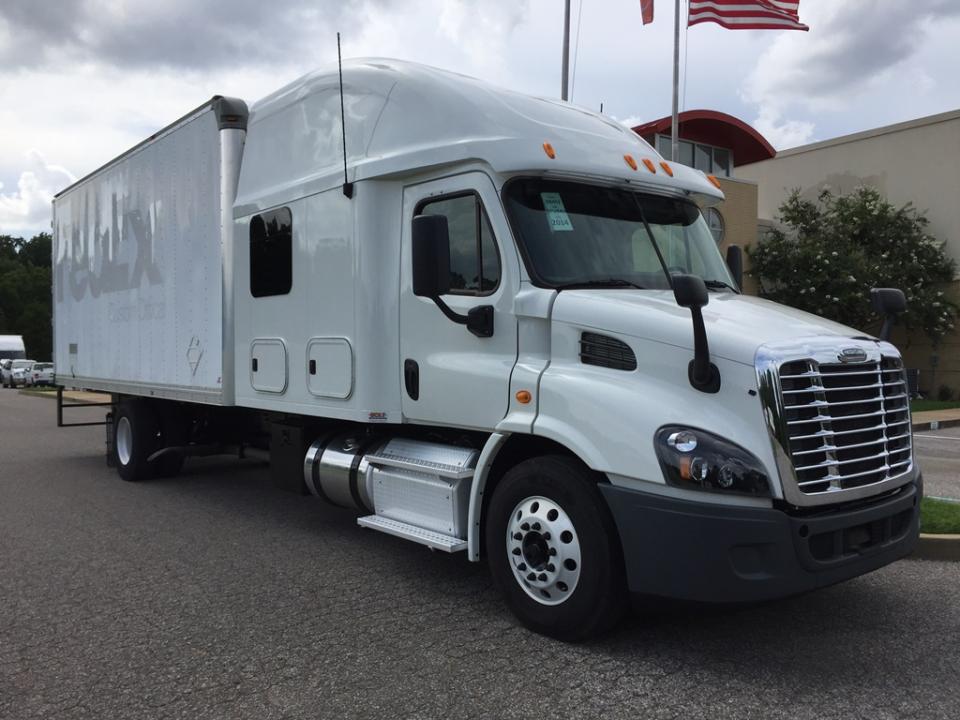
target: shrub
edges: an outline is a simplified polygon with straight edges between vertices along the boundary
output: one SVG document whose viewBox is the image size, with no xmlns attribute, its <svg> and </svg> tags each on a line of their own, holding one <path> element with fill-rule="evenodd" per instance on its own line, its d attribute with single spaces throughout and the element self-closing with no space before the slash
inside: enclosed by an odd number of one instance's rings
<svg viewBox="0 0 960 720">
<path fill-rule="evenodd" d="M 910 330 L 919 329 L 935 343 L 954 326 L 958 307 L 944 296 L 942 285 L 954 279 L 955 262 L 944 253 L 944 244 L 927 233 L 928 220 L 909 204 L 897 209 L 872 188 L 859 188 L 850 195 L 838 196 L 825 189 L 815 202 L 801 198 L 799 191 L 795 189 L 779 208 L 783 229 L 773 229 L 748 252 L 752 262 L 752 275 L 758 279 L 761 296 L 861 329 L 876 326 L 879 320 L 870 307 L 869 290 L 874 287 L 895 287 L 904 291 L 909 307 L 899 320 Z"/>
</svg>

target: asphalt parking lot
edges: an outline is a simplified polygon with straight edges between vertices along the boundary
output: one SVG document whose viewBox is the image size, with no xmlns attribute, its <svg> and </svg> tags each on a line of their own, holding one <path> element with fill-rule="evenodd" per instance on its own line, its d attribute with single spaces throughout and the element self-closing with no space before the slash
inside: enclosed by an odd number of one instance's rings
<svg viewBox="0 0 960 720">
<path fill-rule="evenodd" d="M 179 478 L 128 485 L 103 463 L 103 428 L 55 429 L 53 401 L 0 390 L 0 718 L 450 718 L 870 718 L 956 718 L 960 699 L 960 564 L 907 560 L 836 587 L 789 600 L 736 609 L 677 608 L 630 619 L 614 635 L 586 645 L 564 645 L 517 627 L 493 590 L 485 567 L 357 528 L 350 513 L 271 488 L 264 465 L 228 459 L 194 460 Z"/>
</svg>

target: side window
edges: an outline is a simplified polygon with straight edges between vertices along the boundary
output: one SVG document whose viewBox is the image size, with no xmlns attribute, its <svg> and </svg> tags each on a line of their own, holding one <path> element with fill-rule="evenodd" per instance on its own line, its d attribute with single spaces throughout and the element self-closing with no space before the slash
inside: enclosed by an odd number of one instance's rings
<svg viewBox="0 0 960 720">
<path fill-rule="evenodd" d="M 450 243 L 451 292 L 455 294 L 474 295 L 484 295 L 492 293 L 499 285 L 501 268 L 498 252 L 489 220 L 478 196 L 470 194 L 429 201 L 420 207 L 417 214 L 428 215 L 444 215 L 447 219 Z"/>
<path fill-rule="evenodd" d="M 260 297 L 289 294 L 292 284 L 292 217 L 289 208 L 281 208 L 254 216 L 250 222 L 250 290 L 253 297 Z"/>
</svg>

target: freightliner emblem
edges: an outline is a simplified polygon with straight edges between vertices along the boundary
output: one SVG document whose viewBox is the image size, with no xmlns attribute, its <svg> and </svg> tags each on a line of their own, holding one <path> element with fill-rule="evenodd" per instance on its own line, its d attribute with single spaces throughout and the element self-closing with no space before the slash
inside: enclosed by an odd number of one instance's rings
<svg viewBox="0 0 960 720">
<path fill-rule="evenodd" d="M 854 363 L 866 361 L 867 357 L 866 351 L 860 348 L 844 348 L 838 355 L 838 359 L 843 363 Z"/>
</svg>

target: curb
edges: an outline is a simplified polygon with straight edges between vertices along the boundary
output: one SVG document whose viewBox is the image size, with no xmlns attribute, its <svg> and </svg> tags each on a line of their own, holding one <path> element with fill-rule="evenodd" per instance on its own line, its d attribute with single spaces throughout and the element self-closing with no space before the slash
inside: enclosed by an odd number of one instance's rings
<svg viewBox="0 0 960 720">
<path fill-rule="evenodd" d="M 912 423 L 912 430 L 915 432 L 919 431 L 934 430 L 958 426 L 960 426 L 960 419 L 950 419 L 946 420 L 936 420 L 924 422 L 916 422 Z"/>
<path fill-rule="evenodd" d="M 921 533 L 915 549 L 911 556 L 916 559 L 960 562 L 960 534 L 927 534 Z"/>
</svg>

